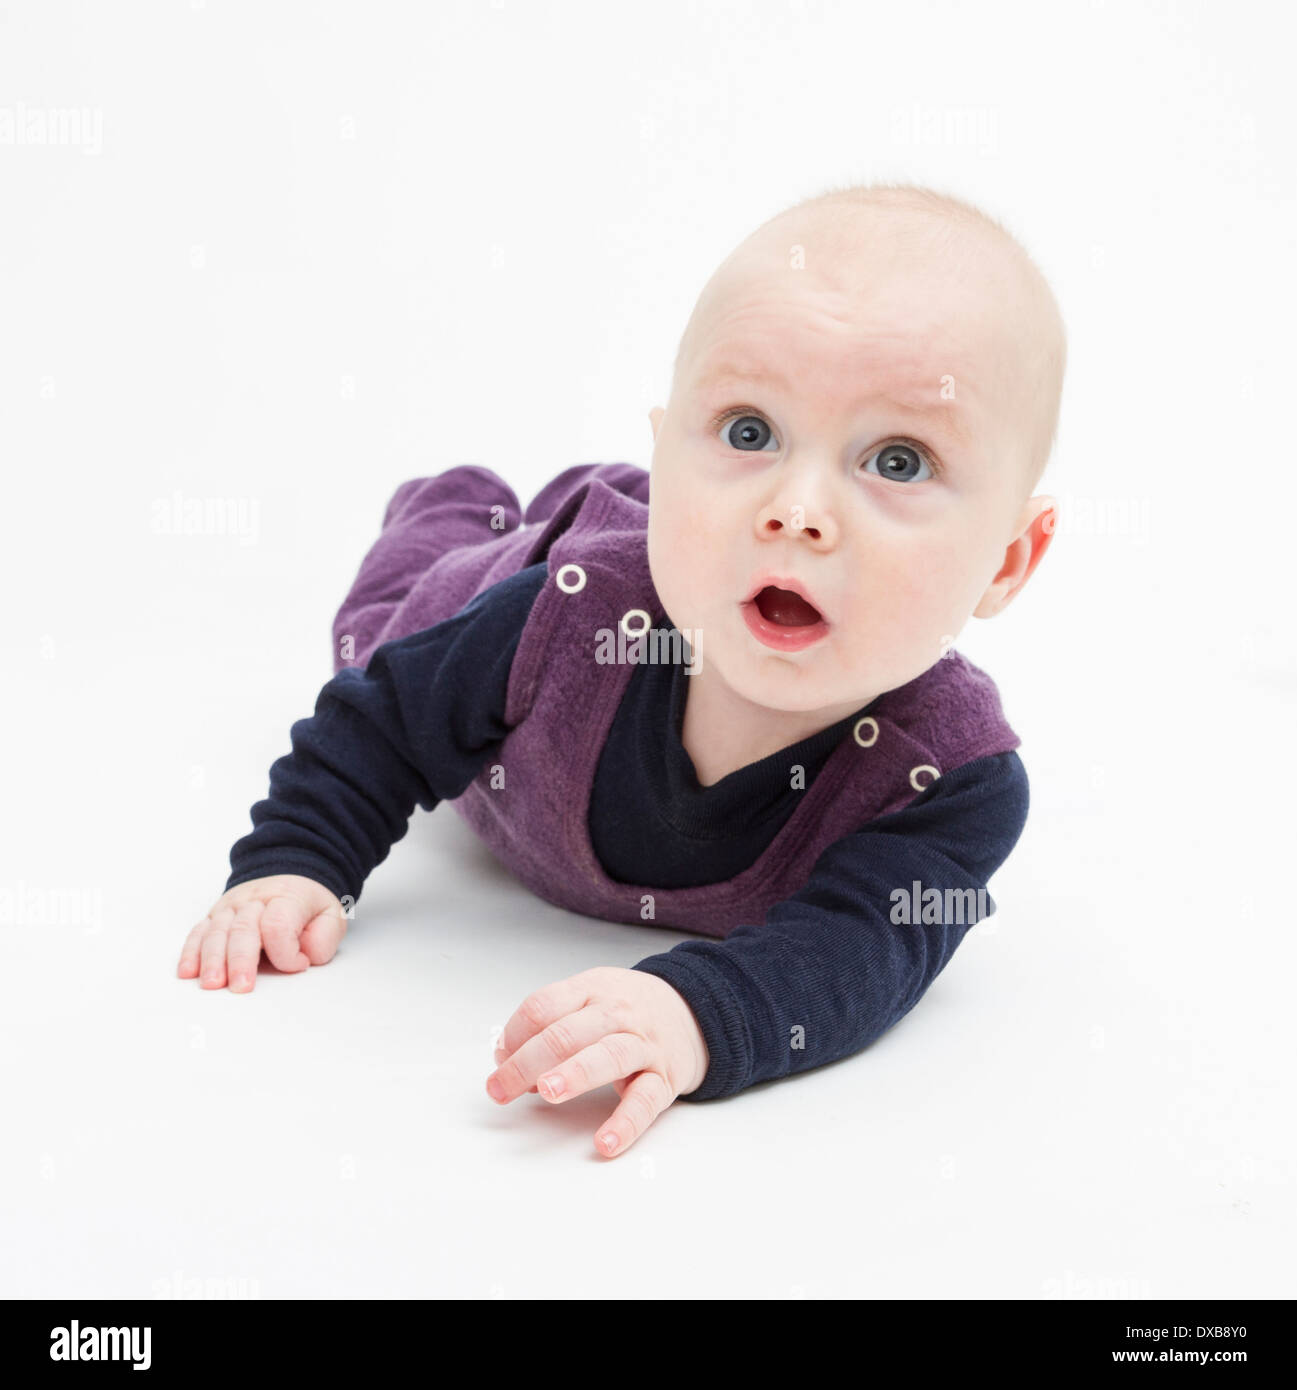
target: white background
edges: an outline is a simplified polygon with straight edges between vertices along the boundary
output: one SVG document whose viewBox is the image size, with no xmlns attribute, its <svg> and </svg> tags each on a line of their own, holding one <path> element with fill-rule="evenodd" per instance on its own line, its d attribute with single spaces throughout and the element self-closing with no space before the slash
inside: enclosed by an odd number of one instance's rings
<svg viewBox="0 0 1297 1390">
<path fill-rule="evenodd" d="M 6 507 L 0 1056 L 4 1059 L 0 1293 L 51 1296 L 564 1296 L 1293 1297 L 1292 1198 L 1291 580 L 1294 111 L 1288 10 L 1276 4 L 603 4 L 271 5 L 210 3 L 13 4 L 0 31 L 0 121 L 76 107 L 90 114 L 58 144 L 0 143 L 0 443 Z M 676 1105 L 621 1159 L 593 1153 L 612 1090 L 552 1108 L 534 1096 L 499 1109 L 484 1094 L 493 1034 L 530 989 L 598 963 L 628 965 L 685 937 L 570 916 L 534 898 L 498 868 L 449 808 L 417 822 L 377 872 L 336 961 L 299 979 L 265 968 L 247 997 L 174 978 L 182 938 L 223 887 L 229 847 L 330 668 L 330 622 L 399 482 L 465 462 L 486 463 L 528 499 L 571 462 L 650 461 L 649 407 L 664 400 L 671 356 L 696 294 L 718 261 L 766 216 L 832 182 L 909 178 L 970 198 L 1018 233 L 1056 287 L 1072 351 L 1058 451 L 1042 486 L 1064 501 L 1062 533 L 1020 600 L 959 644 L 995 676 L 1033 783 L 1029 827 L 992 887 L 1000 912 L 974 931 L 916 1011 L 862 1055 L 719 1102 Z M 256 523 L 245 535 L 161 533 L 156 502 L 233 498 Z"/>
</svg>

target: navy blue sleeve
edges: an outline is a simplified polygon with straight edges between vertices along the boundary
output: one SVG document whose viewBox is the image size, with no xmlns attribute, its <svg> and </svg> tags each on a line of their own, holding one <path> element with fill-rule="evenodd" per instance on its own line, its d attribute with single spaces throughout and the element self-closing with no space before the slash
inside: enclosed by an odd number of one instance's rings
<svg viewBox="0 0 1297 1390">
<path fill-rule="evenodd" d="M 741 925 L 723 940 L 688 940 L 633 967 L 664 979 L 685 998 L 697 1019 L 709 1052 L 709 1067 L 702 1086 L 680 1099 L 703 1100 L 734 1094 L 760 1082 L 816 1067 L 860 1051 L 912 1009 L 951 957 L 972 922 L 995 911 L 985 885 L 1019 839 L 1028 811 L 1028 778 L 1016 751 L 979 759 L 944 774 L 908 806 L 832 843 L 820 856 L 804 889 L 770 909 L 764 925 Z"/>
<path fill-rule="evenodd" d="M 292 751 L 271 765 L 269 795 L 250 809 L 254 829 L 232 846 L 226 890 L 248 880 L 280 873 L 299 874 L 318 881 L 338 896 L 358 900 L 365 878 L 406 832 L 415 804 L 431 811 L 439 800 L 456 798 L 467 788 L 509 731 L 504 719 L 509 675 L 522 630 L 548 572 L 542 561 L 490 587 L 445 622 L 377 647 L 365 668 L 344 668 L 320 690 L 312 717 L 296 721 L 290 731 Z"/>
</svg>

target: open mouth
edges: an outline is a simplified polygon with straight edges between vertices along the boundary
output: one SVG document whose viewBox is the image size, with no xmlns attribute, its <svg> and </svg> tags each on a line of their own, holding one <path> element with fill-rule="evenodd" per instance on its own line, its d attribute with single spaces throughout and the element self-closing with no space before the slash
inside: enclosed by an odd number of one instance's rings
<svg viewBox="0 0 1297 1390">
<path fill-rule="evenodd" d="M 805 627 L 824 620 L 818 610 L 799 594 L 791 590 L 768 585 L 756 595 L 754 601 L 763 618 L 775 625 L 793 627 Z"/>
<path fill-rule="evenodd" d="M 745 621 L 752 634 L 767 647 L 784 652 L 798 651 L 813 644 L 827 635 L 830 625 L 819 610 L 800 592 L 768 583 L 741 605 Z"/>
</svg>

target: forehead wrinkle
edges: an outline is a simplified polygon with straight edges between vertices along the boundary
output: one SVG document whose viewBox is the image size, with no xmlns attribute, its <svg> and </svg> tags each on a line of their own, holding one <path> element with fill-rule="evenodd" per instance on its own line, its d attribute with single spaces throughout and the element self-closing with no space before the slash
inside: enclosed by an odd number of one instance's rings
<svg viewBox="0 0 1297 1390">
<path fill-rule="evenodd" d="M 773 309 L 776 320 L 790 303 L 790 248 L 804 247 L 804 262 L 794 307 L 825 325 L 841 324 L 840 304 L 906 313 L 891 325 L 893 335 L 904 325 L 907 348 L 930 344 L 916 380 L 938 376 L 916 393 L 950 432 L 990 459 L 1022 455 L 1038 479 L 1051 453 L 1057 429 L 1067 351 L 1062 315 L 1046 278 L 1019 242 L 1004 226 L 967 202 L 916 186 L 885 185 L 844 189 L 796 204 L 766 221 L 726 258 L 703 287 L 679 342 L 670 380 L 673 396 L 725 345 L 731 328 L 756 320 L 764 328 L 762 309 Z M 907 287 L 917 274 L 953 287 L 953 295 L 907 297 Z M 953 378 L 953 390 L 942 400 L 943 377 Z M 962 313 L 959 322 L 945 312 L 948 301 Z M 981 288 L 979 297 L 961 291 L 969 282 Z M 890 379 L 895 362 L 885 359 L 881 367 Z M 960 342 L 974 332 L 981 341 Z"/>
<path fill-rule="evenodd" d="M 758 375 L 781 357 L 806 357 L 820 376 L 851 374 L 891 384 L 918 401 L 940 390 L 943 375 L 969 381 L 977 378 L 967 351 L 959 345 L 958 325 L 949 322 L 941 310 L 883 293 L 872 297 L 872 304 L 852 304 L 835 295 L 819 297 L 821 302 L 789 304 L 782 296 L 768 294 L 726 305 L 696 338 L 693 355 L 695 364 L 703 369 L 699 382 L 726 368 Z"/>
<path fill-rule="evenodd" d="M 954 401 L 943 401 L 939 394 L 940 380 L 932 387 L 911 386 L 908 390 L 898 384 L 864 391 L 857 397 L 856 406 L 881 402 L 901 413 L 940 425 L 947 434 L 966 445 L 973 443 L 963 410 L 950 408 L 953 404 L 965 405 L 967 396 L 957 396 Z M 721 361 L 698 378 L 698 390 L 719 390 L 729 384 L 749 383 L 780 386 L 793 395 L 797 389 L 778 368 L 768 369 L 756 363 Z M 968 386 L 966 378 L 959 380 L 959 386 L 966 394 Z"/>
</svg>

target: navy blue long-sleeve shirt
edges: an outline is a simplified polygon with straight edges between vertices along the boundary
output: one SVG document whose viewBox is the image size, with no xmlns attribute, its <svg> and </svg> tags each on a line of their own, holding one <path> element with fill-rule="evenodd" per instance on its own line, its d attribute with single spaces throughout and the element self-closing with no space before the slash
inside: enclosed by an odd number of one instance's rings
<svg viewBox="0 0 1297 1390">
<path fill-rule="evenodd" d="M 913 1007 L 949 959 L 978 913 L 919 913 L 963 921 L 894 921 L 894 892 L 912 885 L 977 896 L 1019 839 L 1029 805 L 1026 774 L 1018 754 L 1009 751 L 945 772 L 906 807 L 863 826 L 824 850 L 803 890 L 770 909 L 765 924 L 740 925 L 725 940 L 688 940 L 635 965 L 677 988 L 697 1018 L 711 1057 L 705 1081 L 686 1099 L 706 1100 L 850 1055 L 877 1038 Z M 376 648 L 366 669 L 346 668 L 321 688 L 313 716 L 291 726 L 292 751 L 272 764 L 269 796 L 252 806 L 253 831 L 233 845 L 227 887 L 275 873 L 299 873 L 357 901 L 365 880 L 407 830 L 415 805 L 427 810 L 464 792 L 510 731 L 503 720 L 510 669 L 523 627 L 548 572 L 542 561 L 496 584 L 443 623 Z M 679 664 L 640 663 L 632 676 L 599 761 L 589 810 L 592 845 L 607 875 L 617 881 L 678 889 L 728 879 L 753 864 L 783 826 L 806 791 L 790 786 L 789 765 L 802 763 L 808 788 L 856 715 L 702 788 L 680 739 L 688 676 Z M 983 894 L 984 916 L 995 904 Z"/>
</svg>

